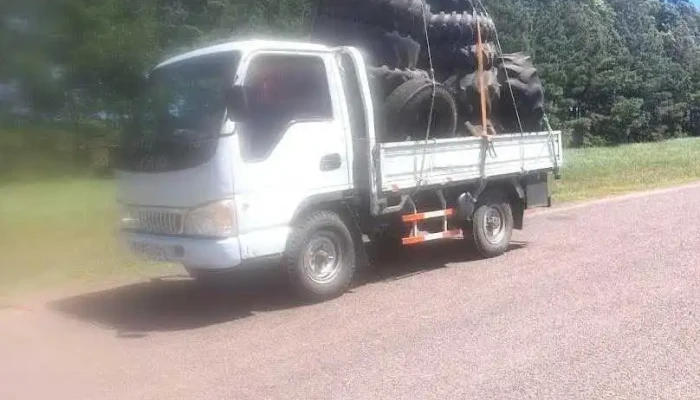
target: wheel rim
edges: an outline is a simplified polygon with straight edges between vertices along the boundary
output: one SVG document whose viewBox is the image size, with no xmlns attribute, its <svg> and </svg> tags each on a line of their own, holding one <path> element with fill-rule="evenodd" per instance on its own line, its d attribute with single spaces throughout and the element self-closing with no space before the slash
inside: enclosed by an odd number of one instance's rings
<svg viewBox="0 0 700 400">
<path fill-rule="evenodd" d="M 317 235 L 308 242 L 304 254 L 304 268 L 309 278 L 316 283 L 322 284 L 326 284 L 332 281 L 338 274 L 340 270 L 341 260 L 341 247 L 335 235 L 328 233 L 323 233 Z"/>
<path fill-rule="evenodd" d="M 493 244 L 497 244 L 501 242 L 505 236 L 504 215 L 498 207 L 492 206 L 489 207 L 484 215 L 483 222 L 484 233 L 487 241 Z"/>
</svg>

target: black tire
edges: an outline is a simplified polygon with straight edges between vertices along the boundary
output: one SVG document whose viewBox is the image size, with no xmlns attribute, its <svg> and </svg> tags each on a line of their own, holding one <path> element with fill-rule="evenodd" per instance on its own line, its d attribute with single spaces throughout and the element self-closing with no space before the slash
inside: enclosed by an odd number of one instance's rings
<svg viewBox="0 0 700 400">
<path fill-rule="evenodd" d="M 398 62 L 392 65 L 394 65 L 399 68 L 404 68 L 413 69 L 417 67 L 418 62 L 421 50 L 421 45 L 416 41 L 407 36 L 404 36 L 394 30 L 393 32 L 386 33 L 381 37 L 385 47 L 389 49 L 394 55 Z"/>
<path fill-rule="evenodd" d="M 423 30 L 423 16 L 429 17 L 429 11 L 424 11 L 425 6 L 422 0 L 404 0 L 400 1 L 388 0 L 367 0 L 360 6 L 351 1 L 345 0 L 320 0 L 317 15 L 325 15 L 333 17 L 358 21 L 379 27 L 386 31 L 397 30 L 403 34 L 416 38 Z"/>
<path fill-rule="evenodd" d="M 478 69 L 478 45 L 472 45 L 470 46 L 465 46 L 458 51 L 455 57 L 455 66 L 453 67 L 472 72 Z M 496 55 L 496 46 L 490 42 L 485 42 L 483 46 L 482 52 L 484 64 L 484 70 L 490 70 L 494 67 L 494 63 Z"/>
<path fill-rule="evenodd" d="M 478 199 L 470 227 L 464 230 L 465 239 L 472 241 L 480 255 L 485 258 L 492 258 L 497 257 L 505 253 L 509 247 L 514 225 L 514 220 L 512 206 L 503 192 L 498 190 L 492 190 L 484 193 Z M 496 216 L 500 219 L 499 229 L 491 229 L 486 226 L 492 227 L 495 225 L 495 220 L 489 223 L 488 218 Z"/>
<path fill-rule="evenodd" d="M 314 21 L 311 31 L 311 38 L 316 42 L 331 46 L 356 46 L 366 52 L 368 65 L 389 65 L 395 68 L 415 68 L 419 59 L 421 48 L 421 44 L 407 36 L 395 31 L 387 31 L 380 27 L 356 20 L 344 19 L 320 14 Z"/>
<path fill-rule="evenodd" d="M 474 72 L 463 76 L 451 76 L 444 84 L 453 92 L 459 108 L 460 124 L 467 121 L 481 124 L 481 106 L 478 73 Z M 498 100 L 501 90 L 498 84 L 496 70 L 484 70 L 487 93 L 486 100 L 487 116 L 491 115 L 494 103 Z"/>
<path fill-rule="evenodd" d="M 385 98 L 386 98 L 402 84 L 412 79 L 420 79 L 429 80 L 430 78 L 429 74 L 424 70 L 410 69 L 397 69 L 386 66 L 380 67 L 368 67 L 368 73 L 369 77 L 376 82 L 375 88 L 379 89 Z"/>
<path fill-rule="evenodd" d="M 478 15 L 475 17 L 470 13 L 450 13 L 441 12 L 437 13 L 431 13 L 429 21 L 429 35 L 434 38 L 439 40 L 444 43 L 448 43 L 464 45 L 475 44 L 478 40 L 477 21 L 481 30 L 481 38 L 483 43 L 489 42 L 495 40 L 495 24 L 492 19 L 484 15 Z"/>
<path fill-rule="evenodd" d="M 495 25 L 492 19 L 484 15 L 473 17 L 470 10 L 459 10 L 467 12 L 444 12 L 438 8 L 435 9 L 436 13 L 430 11 L 431 7 L 426 5 L 422 0 L 365 0 L 361 7 L 349 0 L 321 0 L 318 8 L 317 15 L 358 21 L 379 27 L 388 32 L 395 30 L 416 40 L 424 43 L 424 29 L 427 22 L 429 32 L 429 36 L 456 44 L 473 44 L 476 40 L 476 24 L 477 18 L 482 28 L 482 42 L 492 41 L 495 34 Z"/>
<path fill-rule="evenodd" d="M 293 289 L 304 300 L 313 302 L 324 301 L 340 296 L 346 291 L 354 276 L 357 264 L 355 248 L 351 232 L 338 214 L 330 211 L 317 211 L 306 216 L 293 230 L 288 241 L 288 245 L 282 260 L 282 264 L 288 274 Z M 331 262 L 332 265 L 325 267 L 330 271 L 319 271 L 311 265 L 317 261 Z M 319 260 L 311 260 L 309 256 L 312 252 Z M 316 245 L 322 246 L 313 251 Z"/>
<path fill-rule="evenodd" d="M 381 29 L 377 27 L 356 21 L 342 19 L 321 15 L 315 19 L 311 32 L 311 36 L 314 41 L 329 46 L 354 46 L 362 49 L 366 52 L 368 64 L 372 65 L 377 64 L 384 64 L 395 65 L 400 63 L 401 59 L 392 48 L 396 44 L 385 38 L 387 34 Z"/>
<path fill-rule="evenodd" d="M 512 133 L 520 133 L 520 127 L 518 123 L 518 114 L 522 123 L 522 127 L 525 132 L 539 131 L 543 128 L 544 110 L 544 88 L 536 69 L 528 56 L 522 53 L 506 54 L 496 58 L 495 62 L 498 73 L 497 77 L 500 88 L 500 97 L 494 106 L 494 122 L 504 131 Z"/>
<path fill-rule="evenodd" d="M 451 13 L 453 12 L 464 13 L 462 12 L 472 13 L 473 8 L 468 0 L 430 0 L 428 2 L 432 10 L 442 11 Z"/>
<path fill-rule="evenodd" d="M 404 83 L 391 93 L 385 102 L 384 113 L 386 117 L 388 133 L 392 135 L 388 141 L 403 141 L 408 139 L 421 140 L 425 138 L 433 95 L 433 81 L 424 79 L 413 79 Z M 455 100 L 449 90 L 439 83 L 435 83 L 435 97 L 431 130 L 431 138 L 446 138 L 455 136 L 457 121 L 457 108 Z"/>
<path fill-rule="evenodd" d="M 432 52 L 433 64 L 436 71 L 436 80 L 440 81 L 444 81 L 453 75 L 458 75 L 463 76 L 475 72 L 478 67 L 478 57 L 476 45 L 466 46 L 461 47 L 449 44 L 438 44 L 432 45 Z M 485 70 L 489 70 L 493 69 L 496 56 L 495 45 L 490 42 L 486 42 L 482 53 L 484 56 L 484 66 Z M 429 65 L 429 61 L 423 55 L 418 65 L 422 66 Z"/>
</svg>

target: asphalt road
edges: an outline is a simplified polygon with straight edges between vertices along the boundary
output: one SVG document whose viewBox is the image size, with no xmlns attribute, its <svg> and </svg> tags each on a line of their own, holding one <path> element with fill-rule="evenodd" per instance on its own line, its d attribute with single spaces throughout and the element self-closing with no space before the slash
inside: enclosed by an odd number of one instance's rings
<svg viewBox="0 0 700 400">
<path fill-rule="evenodd" d="M 276 284 L 260 284 L 235 290 L 203 293 L 183 279 L 164 279 L 59 299 L 42 304 L 17 304 L 0 309 L 0 399 L 325 399 L 553 399 L 650 398 L 689 399 L 700 397 L 700 185 L 664 192 L 534 213 L 527 217 L 526 230 L 515 234 L 513 249 L 505 256 L 490 261 L 476 260 L 453 243 L 407 254 L 403 259 L 363 274 L 361 282 L 349 294 L 328 303 L 304 307 L 290 303 Z"/>
</svg>

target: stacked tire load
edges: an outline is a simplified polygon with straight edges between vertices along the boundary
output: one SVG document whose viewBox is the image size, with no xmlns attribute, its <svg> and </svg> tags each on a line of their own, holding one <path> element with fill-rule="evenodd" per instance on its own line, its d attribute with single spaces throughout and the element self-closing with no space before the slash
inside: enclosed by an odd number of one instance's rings
<svg viewBox="0 0 700 400">
<path fill-rule="evenodd" d="M 363 49 L 367 55 L 375 96 L 379 101 L 378 124 L 383 142 L 425 139 L 428 121 L 432 121 L 430 132 L 432 137 L 451 137 L 470 133 L 465 126 L 481 125 L 480 81 L 478 74 L 478 44 L 477 24 L 481 32 L 486 100 L 486 115 L 498 132 L 520 132 L 520 128 L 526 131 L 539 130 L 542 121 L 544 100 L 542 85 L 530 59 L 522 53 L 497 55 L 495 43 L 496 29 L 493 20 L 486 15 L 475 13 L 469 1 L 461 0 L 320 0 L 312 35 L 330 45 L 352 45 Z M 432 58 L 434 81 L 429 73 Z M 431 103 L 433 112 L 430 117 Z"/>
<path fill-rule="evenodd" d="M 544 115 L 544 103 L 545 103 L 543 86 L 536 69 L 529 56 L 522 53 L 513 54 L 505 54 L 497 58 L 496 66 L 497 76 L 501 92 L 494 110 L 493 119 L 499 123 L 501 130 L 511 132 L 520 132 L 521 128 L 525 132 L 541 131 Z"/>
</svg>

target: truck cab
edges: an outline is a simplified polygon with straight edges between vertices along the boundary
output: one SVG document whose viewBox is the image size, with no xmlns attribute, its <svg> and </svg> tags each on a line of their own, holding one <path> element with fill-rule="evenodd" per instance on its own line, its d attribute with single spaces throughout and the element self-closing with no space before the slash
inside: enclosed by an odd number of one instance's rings
<svg viewBox="0 0 700 400">
<path fill-rule="evenodd" d="M 313 44 L 255 41 L 217 45 L 172 58 L 156 66 L 150 74 L 142 114 L 125 136 L 119 155 L 117 178 L 122 230 L 132 250 L 149 258 L 183 264 L 188 270 L 209 271 L 236 268 L 249 261 L 280 257 L 287 245 L 291 221 L 313 203 L 341 199 L 353 189 L 353 138 L 351 113 L 358 113 L 348 107 L 341 63 L 362 65 L 361 53 L 353 49 L 333 49 Z M 242 111 L 231 108 L 229 90 L 233 86 L 246 88 L 246 115 L 239 122 L 228 117 Z M 354 89 L 369 102 L 368 89 L 359 84 L 368 81 L 354 78 Z M 367 134 L 371 125 L 359 127 Z M 372 112 L 370 107 L 359 112 Z"/>
<path fill-rule="evenodd" d="M 386 182 L 402 175 L 402 182 L 410 182 L 417 150 L 395 148 L 395 154 L 410 154 L 411 160 L 380 152 L 376 141 L 374 105 L 362 52 L 352 47 L 330 48 L 319 44 L 252 40 L 206 47 L 166 60 L 151 70 L 138 115 L 125 134 L 118 154 L 117 175 L 121 233 L 131 249 L 145 258 L 181 264 L 194 276 L 243 268 L 264 262 L 277 264 L 289 272 L 291 282 L 301 295 L 315 299 L 325 299 L 341 294 L 347 287 L 363 254 L 362 240 L 376 221 L 386 221 L 383 217 L 413 204 L 406 190 L 414 189 Z M 461 197 L 463 220 L 477 211 Z M 393 191 L 400 206 L 387 204 L 386 187 Z M 459 203 L 457 196 L 451 195 L 442 208 Z M 503 225 L 514 217 L 502 215 L 499 222 Z M 385 172 L 380 172 L 380 162 L 386 162 Z M 524 199 L 528 185 L 520 187 Z M 445 210 L 443 217 L 454 214 Z"/>
</svg>

